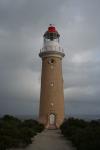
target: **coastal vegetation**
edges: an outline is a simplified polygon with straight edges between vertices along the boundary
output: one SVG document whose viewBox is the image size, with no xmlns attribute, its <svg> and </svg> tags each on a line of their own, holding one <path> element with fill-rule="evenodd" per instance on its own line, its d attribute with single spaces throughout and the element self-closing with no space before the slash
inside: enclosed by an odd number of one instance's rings
<svg viewBox="0 0 100 150">
<path fill-rule="evenodd" d="M 85 121 L 81 119 L 69 118 L 70 119 L 65 119 L 65 120 L 61 126 L 60 128 L 62 133 L 66 138 L 66 139 L 70 139 L 68 140 L 72 141 L 72 143 L 77 149 L 78 150 L 99 150 L 100 148 L 100 120 L 86 121 Z"/>
<path fill-rule="evenodd" d="M 44 128 L 44 126 L 37 121 L 32 119 L 25 120 L 23 121 L 19 119 L 9 115 L 5 115 L 4 117 L 0 118 L 0 150 L 5 150 L 11 148 L 25 147 L 26 146 L 32 142 L 32 138 L 39 132 L 41 132 Z"/>
</svg>

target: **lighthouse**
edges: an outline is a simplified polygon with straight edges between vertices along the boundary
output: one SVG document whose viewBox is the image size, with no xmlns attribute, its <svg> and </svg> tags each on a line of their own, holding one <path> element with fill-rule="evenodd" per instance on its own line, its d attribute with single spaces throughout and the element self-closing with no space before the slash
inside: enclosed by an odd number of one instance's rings
<svg viewBox="0 0 100 150">
<path fill-rule="evenodd" d="M 42 64 L 41 81 L 41 87 L 40 98 L 39 117 L 39 121 L 46 126 L 45 127 L 45 128 L 50 129 L 55 129 L 59 128 L 62 123 L 64 119 L 64 91 L 63 84 L 62 65 L 62 59 L 65 55 L 64 52 L 59 43 L 60 34 L 58 32 L 55 26 L 51 24 L 49 25 L 48 30 L 44 33 L 43 37 L 44 41 L 43 43 L 43 47 L 40 51 L 39 55 L 42 60 Z"/>
</svg>

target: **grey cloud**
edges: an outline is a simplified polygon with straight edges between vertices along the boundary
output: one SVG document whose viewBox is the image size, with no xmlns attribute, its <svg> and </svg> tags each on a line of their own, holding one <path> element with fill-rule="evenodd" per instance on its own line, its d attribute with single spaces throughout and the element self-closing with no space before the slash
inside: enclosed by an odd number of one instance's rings
<svg viewBox="0 0 100 150">
<path fill-rule="evenodd" d="M 100 74 L 99 65 L 100 67 L 100 62 L 89 62 L 85 63 L 78 63 L 80 64 L 67 63 L 66 67 L 63 68 L 64 72 L 65 86 L 65 88 L 72 87 L 70 86 L 75 87 L 94 86 L 100 86 L 100 82 L 99 80 Z"/>
</svg>

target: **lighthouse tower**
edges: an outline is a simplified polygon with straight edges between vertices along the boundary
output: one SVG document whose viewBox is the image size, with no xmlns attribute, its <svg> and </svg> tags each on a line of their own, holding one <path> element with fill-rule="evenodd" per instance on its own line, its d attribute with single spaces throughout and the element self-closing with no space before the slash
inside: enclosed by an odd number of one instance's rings
<svg viewBox="0 0 100 150">
<path fill-rule="evenodd" d="M 47 31 L 44 34 L 43 39 L 44 37 L 44 42 L 43 47 L 40 51 L 39 55 L 42 59 L 42 64 L 41 83 L 41 88 L 40 101 L 39 120 L 40 122 L 44 124 L 46 128 L 50 129 L 54 129 L 59 128 L 64 119 L 64 92 L 63 85 L 62 66 L 62 59 L 65 55 L 62 48 L 60 47 L 59 40 L 60 35 L 54 26 L 50 24 Z"/>
</svg>

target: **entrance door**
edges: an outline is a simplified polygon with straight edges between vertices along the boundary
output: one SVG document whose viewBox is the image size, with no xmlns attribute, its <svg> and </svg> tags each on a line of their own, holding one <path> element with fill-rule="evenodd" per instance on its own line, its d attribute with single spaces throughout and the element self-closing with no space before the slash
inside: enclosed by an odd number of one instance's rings
<svg viewBox="0 0 100 150">
<path fill-rule="evenodd" d="M 49 119 L 50 126 L 51 125 L 55 125 L 56 119 L 55 115 L 54 114 L 50 114 Z"/>
</svg>

